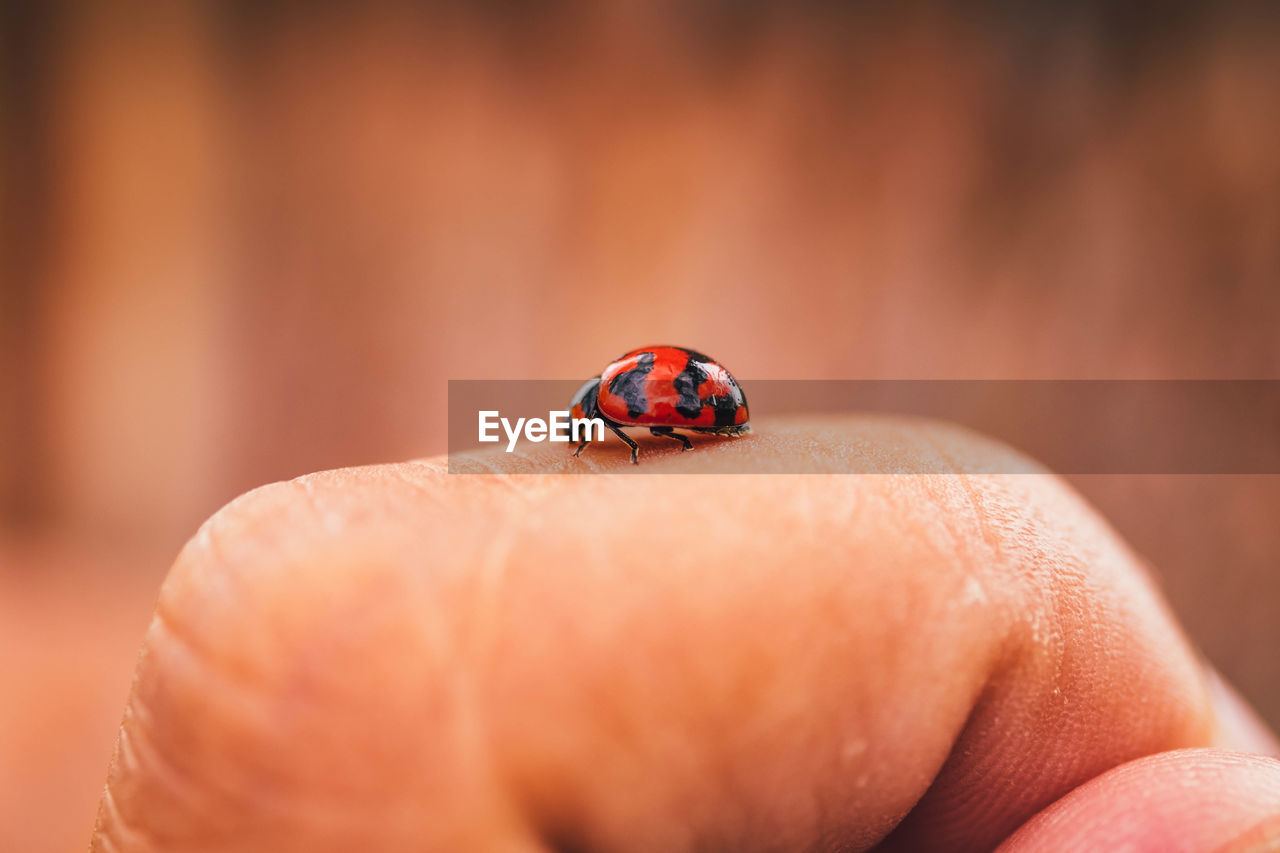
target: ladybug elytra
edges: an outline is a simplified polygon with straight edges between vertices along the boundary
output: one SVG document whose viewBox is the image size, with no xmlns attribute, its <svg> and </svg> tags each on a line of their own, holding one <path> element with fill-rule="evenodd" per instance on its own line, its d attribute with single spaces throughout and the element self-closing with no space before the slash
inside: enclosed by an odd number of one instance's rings
<svg viewBox="0 0 1280 853">
<path fill-rule="evenodd" d="M 687 348 L 671 346 L 653 346 L 632 350 L 608 365 L 603 372 L 583 385 L 571 400 L 572 418 L 598 418 L 630 448 L 632 464 L 638 463 L 638 444 L 621 430 L 627 427 L 647 427 L 653 435 L 665 437 L 682 442 L 682 450 L 689 450 L 693 444 L 675 429 L 726 436 L 739 436 L 750 432 L 746 399 L 738 383 L 726 369 L 708 356 Z M 580 443 L 573 454 L 578 456 L 590 441 L 588 437 Z"/>
</svg>

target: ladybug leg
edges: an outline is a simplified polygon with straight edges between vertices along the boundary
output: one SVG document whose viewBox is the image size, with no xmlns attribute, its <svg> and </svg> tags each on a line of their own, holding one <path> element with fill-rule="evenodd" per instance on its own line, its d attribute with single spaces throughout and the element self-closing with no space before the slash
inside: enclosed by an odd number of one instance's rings
<svg viewBox="0 0 1280 853">
<path fill-rule="evenodd" d="M 672 428 L 668 427 L 654 427 L 649 429 L 652 435 L 666 437 L 681 442 L 682 446 L 682 452 L 686 450 L 692 449 L 693 445 L 685 435 L 674 432 Z"/>
<path fill-rule="evenodd" d="M 572 455 L 577 458 L 587 446 L 591 439 L 584 438 L 580 443 Z"/>
<path fill-rule="evenodd" d="M 638 464 L 638 444 L 608 420 L 604 420 L 605 425 L 626 444 L 631 448 L 631 460 L 633 464 Z"/>
</svg>

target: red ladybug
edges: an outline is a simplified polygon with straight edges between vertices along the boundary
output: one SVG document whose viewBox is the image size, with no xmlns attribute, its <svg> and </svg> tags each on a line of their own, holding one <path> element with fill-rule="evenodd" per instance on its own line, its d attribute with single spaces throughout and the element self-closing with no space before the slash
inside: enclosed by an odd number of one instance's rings
<svg viewBox="0 0 1280 853">
<path fill-rule="evenodd" d="M 630 351 L 607 366 L 600 376 L 592 378 L 573 396 L 570 415 L 574 418 L 598 418 L 630 447 L 633 465 L 638 463 L 638 444 L 621 431 L 623 427 L 648 427 L 652 434 L 680 441 L 685 451 L 693 446 L 685 435 L 674 433 L 675 429 L 728 436 L 738 436 L 750 432 L 746 399 L 738 383 L 726 369 L 710 357 L 690 349 L 672 346 L 652 346 Z M 589 437 L 581 442 L 573 454 L 578 456 L 589 442 Z"/>
</svg>

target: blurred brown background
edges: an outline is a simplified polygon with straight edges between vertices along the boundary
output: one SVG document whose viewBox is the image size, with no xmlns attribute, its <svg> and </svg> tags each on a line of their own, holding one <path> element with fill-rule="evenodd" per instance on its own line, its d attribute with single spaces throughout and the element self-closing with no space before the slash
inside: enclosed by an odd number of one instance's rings
<svg viewBox="0 0 1280 853">
<path fill-rule="evenodd" d="M 580 378 L 639 343 L 682 342 L 717 355 L 741 378 L 1280 378 L 1280 13 L 1274 3 L 1085 3 L 895 4 L 687 0 L 524 4 L 491 0 L 471 4 L 89 3 L 4 4 L 0 20 L 0 850 L 83 850 L 138 643 L 166 565 L 201 520 L 243 489 L 318 469 L 443 452 L 447 378 Z M 1195 640 L 1274 722 L 1280 722 L 1280 477 L 1108 477 L 1076 480 L 1153 565 Z"/>
</svg>

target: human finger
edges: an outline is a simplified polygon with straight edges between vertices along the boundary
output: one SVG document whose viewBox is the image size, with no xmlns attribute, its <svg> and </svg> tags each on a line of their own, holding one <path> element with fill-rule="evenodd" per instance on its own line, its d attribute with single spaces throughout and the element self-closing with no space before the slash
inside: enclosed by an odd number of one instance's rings
<svg viewBox="0 0 1280 853">
<path fill-rule="evenodd" d="M 846 470 L 851 458 L 923 473 L 905 475 L 504 477 L 532 461 L 519 453 L 475 457 L 495 477 L 447 474 L 442 460 L 330 472 L 258 490 L 218 513 L 185 550 L 167 581 L 147 638 L 103 802 L 97 849 L 495 849 L 866 848 L 889 837 L 886 848 L 989 849 L 1042 808 L 1108 768 L 1142 755 L 1212 742 L 1216 725 L 1201 667 L 1133 556 L 1097 516 L 1052 475 L 976 475 L 1010 452 L 965 431 L 914 421 L 846 418 L 762 424 L 753 438 L 646 457 L 657 473 L 705 475 L 735 469 L 739 452 L 823 471 Z M 597 470 L 631 470 L 624 452 L 592 447 Z"/>
</svg>

